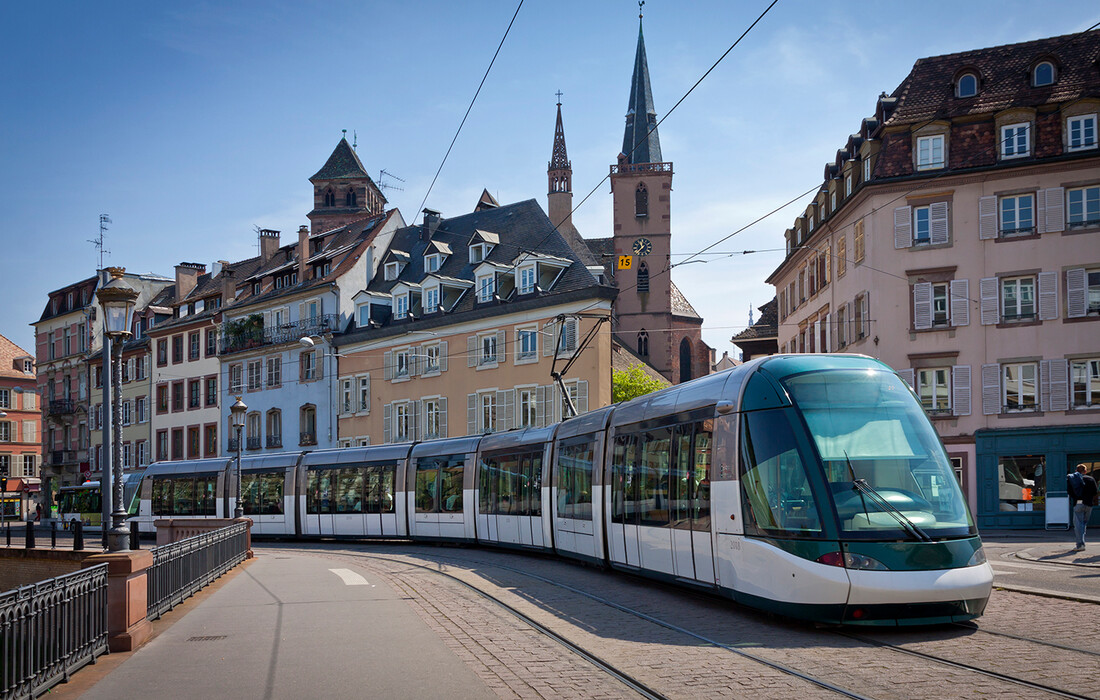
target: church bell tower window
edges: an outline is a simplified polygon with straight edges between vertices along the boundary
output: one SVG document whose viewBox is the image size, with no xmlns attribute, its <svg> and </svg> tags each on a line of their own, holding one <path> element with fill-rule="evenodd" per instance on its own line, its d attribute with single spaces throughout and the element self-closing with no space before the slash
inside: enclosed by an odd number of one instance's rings
<svg viewBox="0 0 1100 700">
<path fill-rule="evenodd" d="M 650 291 L 649 286 L 649 271 L 646 263 L 642 262 L 639 266 L 637 277 L 637 286 L 636 288 L 638 293 L 647 293 Z"/>
<path fill-rule="evenodd" d="M 636 217 L 648 217 L 648 193 L 644 183 L 638 185 L 635 194 L 635 211 Z"/>
<path fill-rule="evenodd" d="M 324 194 L 324 206 L 329 207 L 335 206 L 335 194 L 330 190 L 326 190 Z"/>
</svg>

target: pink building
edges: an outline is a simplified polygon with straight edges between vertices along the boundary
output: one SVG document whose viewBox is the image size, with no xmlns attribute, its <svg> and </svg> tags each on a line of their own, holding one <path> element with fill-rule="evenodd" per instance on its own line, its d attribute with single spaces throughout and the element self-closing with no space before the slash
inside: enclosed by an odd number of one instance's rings
<svg viewBox="0 0 1100 700">
<path fill-rule="evenodd" d="M 779 352 L 854 352 L 881 358 L 909 381 L 942 436 L 980 527 L 1042 527 L 1047 523 L 1066 523 L 1065 474 L 1079 463 L 1100 469 L 1100 161 L 1096 129 L 1100 103 L 1100 31 L 921 59 L 892 94 L 879 97 L 875 112 L 827 165 L 820 193 L 786 233 L 787 257 L 768 279 L 777 289 Z"/>
<path fill-rule="evenodd" d="M 0 475 L 7 478 L 6 487 L 1 497 L 4 517 L 25 519 L 34 515 L 34 500 L 39 490 L 39 436 L 41 432 L 41 416 L 32 355 L 0 334 Z"/>
</svg>

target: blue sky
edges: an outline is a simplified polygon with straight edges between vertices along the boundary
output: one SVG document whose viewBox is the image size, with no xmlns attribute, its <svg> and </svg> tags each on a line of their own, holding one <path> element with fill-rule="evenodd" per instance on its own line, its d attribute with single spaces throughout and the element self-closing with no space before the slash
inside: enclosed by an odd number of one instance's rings
<svg viewBox="0 0 1100 700">
<path fill-rule="evenodd" d="M 32 351 L 33 329 L 49 291 L 94 274 L 99 214 L 110 214 L 106 263 L 169 276 L 180 261 L 238 260 L 256 254 L 255 226 L 279 229 L 288 243 L 312 206 L 308 177 L 320 168 L 346 129 L 357 134 L 359 155 L 373 176 L 383 169 L 405 180 L 386 194 L 409 222 L 417 219 L 419 205 L 518 2 L 193 2 L 126 2 L 5 3 L 0 10 L 0 296 L 0 333 Z M 893 90 L 919 58 L 1079 31 L 1100 20 L 1096 3 L 1064 0 L 1042 12 L 1038 3 L 1004 1 L 884 3 L 781 1 L 660 128 L 663 156 L 674 163 L 673 261 L 718 240 L 821 181 L 823 166 L 873 109 L 878 93 Z M 526 1 L 427 204 L 447 216 L 469 212 L 484 187 L 505 203 L 534 198 L 546 208 L 546 165 L 552 151 L 556 90 L 560 90 L 576 203 L 595 188 L 573 219 L 584 237 L 611 235 L 610 187 L 601 181 L 620 149 L 637 31 L 637 6 L 633 0 Z M 649 1 L 646 6 L 646 45 L 658 117 L 666 113 L 768 4 L 763 1 Z M 775 292 L 763 281 L 782 259 L 783 232 L 806 202 L 802 200 L 715 249 L 770 251 L 714 259 L 675 270 L 672 276 L 704 318 L 704 338 L 721 353 L 747 322 L 748 307 L 765 303 Z"/>
</svg>

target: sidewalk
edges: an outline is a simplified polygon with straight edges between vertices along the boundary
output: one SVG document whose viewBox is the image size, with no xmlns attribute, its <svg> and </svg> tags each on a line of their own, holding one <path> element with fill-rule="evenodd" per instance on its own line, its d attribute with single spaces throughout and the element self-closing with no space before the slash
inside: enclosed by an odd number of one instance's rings
<svg viewBox="0 0 1100 700">
<path fill-rule="evenodd" d="M 981 532 L 982 540 L 991 543 L 1013 543 L 1020 544 L 1022 548 L 1015 555 L 1020 558 L 1028 560 L 1100 568 L 1100 528 L 1092 528 L 1086 535 L 1086 549 L 1080 552 L 1074 551 L 1074 535 L 1072 530 L 991 530 Z"/>
</svg>

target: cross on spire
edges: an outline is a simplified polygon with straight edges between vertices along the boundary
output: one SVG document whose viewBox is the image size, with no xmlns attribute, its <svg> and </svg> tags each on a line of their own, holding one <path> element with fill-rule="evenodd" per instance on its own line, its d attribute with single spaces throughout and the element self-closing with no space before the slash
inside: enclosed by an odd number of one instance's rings
<svg viewBox="0 0 1100 700">
<path fill-rule="evenodd" d="M 560 106 L 561 104 L 561 99 L 560 99 L 563 94 L 560 90 L 560 89 L 555 93 L 557 97 L 557 105 Z"/>
<path fill-rule="evenodd" d="M 645 0 L 640 0 L 638 1 L 639 11 L 639 19 L 642 19 L 643 15 L 642 9 L 645 3 Z"/>
</svg>

